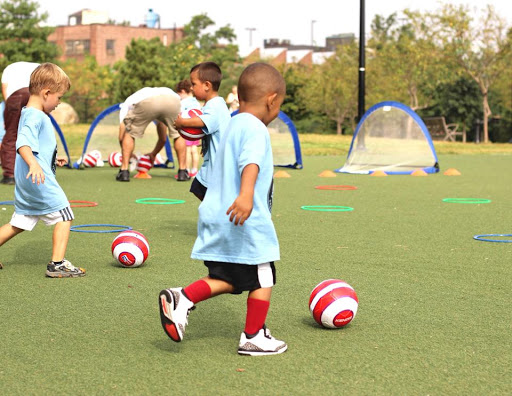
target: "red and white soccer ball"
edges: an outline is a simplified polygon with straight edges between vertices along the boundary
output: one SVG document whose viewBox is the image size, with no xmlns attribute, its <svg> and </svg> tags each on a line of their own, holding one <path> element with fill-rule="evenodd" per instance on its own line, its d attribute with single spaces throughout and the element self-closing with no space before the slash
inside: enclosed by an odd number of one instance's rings
<svg viewBox="0 0 512 396">
<path fill-rule="evenodd" d="M 340 328 L 345 326 L 353 320 L 357 312 L 358 306 L 358 298 L 353 288 L 347 283 L 341 280 L 335 279 L 329 279 L 323 281 L 316 286 L 310 294 L 309 305 L 310 310 L 316 322 L 322 326 L 328 328 Z"/>
<path fill-rule="evenodd" d="M 159 153 L 155 156 L 154 165 L 155 166 L 161 165 L 165 164 L 165 161 L 160 153 Z"/>
<path fill-rule="evenodd" d="M 186 127 L 178 131 L 184 139 L 191 141 L 195 141 L 202 138 L 206 135 L 201 128 L 196 128 Z M 193 118 L 203 114 L 200 109 L 192 109 L 187 112 L 182 112 L 181 115 L 182 118 Z"/>
<path fill-rule="evenodd" d="M 146 173 L 153 167 L 153 163 L 151 161 L 149 156 L 147 155 L 143 155 L 138 159 L 137 166 L 137 171 L 139 172 Z"/>
<path fill-rule="evenodd" d="M 122 163 L 122 154 L 119 152 L 112 152 L 109 156 L 109 160 L 108 160 L 111 167 L 120 167 Z"/>
<path fill-rule="evenodd" d="M 96 157 L 90 153 L 87 153 L 83 158 L 82 162 L 85 167 L 94 167 L 97 165 L 97 161 L 98 161 Z"/>
<path fill-rule="evenodd" d="M 114 239 L 111 249 L 113 256 L 123 267 L 132 268 L 141 266 L 146 260 L 149 254 L 149 245 L 147 240 L 143 234 L 136 231 L 131 230 L 122 232 Z"/>
</svg>

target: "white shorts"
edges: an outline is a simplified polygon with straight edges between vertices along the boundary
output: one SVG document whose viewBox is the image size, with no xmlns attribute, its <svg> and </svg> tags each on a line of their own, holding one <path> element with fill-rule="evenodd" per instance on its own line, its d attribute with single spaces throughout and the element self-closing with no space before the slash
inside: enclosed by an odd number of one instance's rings
<svg viewBox="0 0 512 396">
<path fill-rule="evenodd" d="M 39 220 L 43 221 L 46 225 L 50 226 L 62 221 L 70 221 L 74 219 L 74 215 L 70 206 L 61 210 L 51 213 L 43 215 L 22 215 L 15 212 L 12 217 L 10 223 L 13 226 L 27 231 L 31 231 L 35 226 Z"/>
</svg>

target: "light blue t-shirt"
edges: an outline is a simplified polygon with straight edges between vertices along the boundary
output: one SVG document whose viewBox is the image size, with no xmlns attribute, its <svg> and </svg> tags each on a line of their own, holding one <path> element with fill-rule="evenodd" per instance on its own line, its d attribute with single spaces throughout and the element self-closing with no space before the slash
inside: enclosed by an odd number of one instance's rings
<svg viewBox="0 0 512 396">
<path fill-rule="evenodd" d="M 271 217 L 273 190 L 273 162 L 270 138 L 266 126 L 252 114 L 241 113 L 233 117 L 221 140 L 206 196 L 199 207 L 198 235 L 194 245 L 191 257 L 199 260 L 237 263 L 242 264 L 259 264 L 279 260 L 280 256 L 278 240 Z M 259 172 L 255 186 L 252 213 L 242 226 L 234 226 L 226 212 L 240 193 L 242 171 L 249 164 L 259 165 Z"/>
<path fill-rule="evenodd" d="M 181 112 L 187 112 L 192 109 L 201 109 L 201 105 L 195 97 L 191 96 L 192 97 L 187 97 L 181 100 Z"/>
<path fill-rule="evenodd" d="M 203 164 L 196 177 L 199 182 L 206 187 L 209 187 L 210 183 L 210 177 L 217 154 L 216 154 L 221 138 L 224 133 L 231 118 L 231 115 L 227 107 L 225 100 L 221 97 L 218 96 L 209 100 L 202 109 L 203 114 L 199 116 L 205 124 L 203 131 L 206 135 L 203 139 L 204 143 L 206 146 L 206 153 L 203 158 Z"/>
<path fill-rule="evenodd" d="M 49 118 L 43 111 L 30 107 L 22 109 L 18 130 L 18 135 L 16 143 L 15 176 L 15 197 L 14 204 L 16 213 L 26 215 L 42 215 L 51 213 L 68 207 L 69 203 L 65 194 L 57 182 L 55 175 L 57 148 L 57 144 L 53 127 Z M 29 170 L 29 166 L 18 153 L 18 149 L 23 146 L 29 146 L 45 174 L 45 182 L 40 184 L 32 183 L 32 177 L 26 178 Z"/>
</svg>

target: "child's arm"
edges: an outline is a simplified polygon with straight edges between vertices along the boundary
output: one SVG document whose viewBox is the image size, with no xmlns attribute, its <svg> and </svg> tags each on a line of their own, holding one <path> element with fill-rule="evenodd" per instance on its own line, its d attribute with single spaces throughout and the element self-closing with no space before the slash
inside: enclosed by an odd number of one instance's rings
<svg viewBox="0 0 512 396">
<path fill-rule="evenodd" d="M 174 124 L 177 129 L 181 129 L 184 127 L 201 128 L 205 127 L 205 124 L 200 117 L 186 118 L 182 118 L 180 114 L 176 120 L 175 120 Z"/>
<path fill-rule="evenodd" d="M 253 208 L 253 203 L 254 189 L 259 170 L 258 165 L 253 163 L 246 165 L 242 172 L 240 192 L 238 196 L 226 212 L 227 215 L 230 215 L 230 221 L 234 223 L 234 225 L 243 225 L 244 223 L 250 216 Z"/>
<path fill-rule="evenodd" d="M 38 184 L 44 183 L 45 177 L 44 173 L 42 169 L 36 159 L 33 153 L 31 148 L 28 146 L 23 146 L 18 149 L 18 152 L 23 159 L 29 167 L 29 171 L 26 177 L 27 179 L 32 175 L 32 182 Z"/>
</svg>

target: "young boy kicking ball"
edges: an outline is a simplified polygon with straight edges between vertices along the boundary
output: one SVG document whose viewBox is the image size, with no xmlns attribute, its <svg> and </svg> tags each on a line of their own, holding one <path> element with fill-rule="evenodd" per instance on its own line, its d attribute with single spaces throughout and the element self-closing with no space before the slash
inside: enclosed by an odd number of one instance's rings
<svg viewBox="0 0 512 396">
<path fill-rule="evenodd" d="M 192 258 L 203 260 L 209 271 L 207 276 L 196 281 L 184 288 L 174 288 L 162 290 L 159 297 L 161 323 L 165 332 L 173 340 L 178 342 L 183 339 L 189 312 L 198 303 L 211 297 L 226 293 L 239 294 L 248 290 L 246 321 L 239 343 L 238 353 L 244 355 L 269 355 L 283 353 L 287 348 L 286 343 L 272 337 L 265 324 L 270 302 L 271 292 L 276 280 L 274 261 L 279 260 L 279 246 L 271 215 L 273 188 L 273 163 L 270 139 L 266 126 L 277 117 L 285 95 L 285 81 L 276 68 L 264 63 L 256 63 L 249 66 L 243 71 L 238 83 L 240 107 L 240 113 L 232 119 L 219 146 L 207 193 L 199 208 L 198 235 L 192 253 Z"/>
<path fill-rule="evenodd" d="M 15 195 L 14 204 L 15 210 L 10 222 L 0 228 L 0 246 L 23 231 L 31 231 L 40 219 L 47 225 L 54 225 L 52 258 L 47 267 L 46 275 L 53 278 L 72 277 L 80 277 L 85 275 L 85 269 L 75 267 L 64 257 L 69 237 L 71 224 L 74 216 L 66 196 L 56 180 L 56 165 L 63 166 L 68 162 L 64 159 L 56 159 L 57 147 L 54 129 L 48 114 L 58 106 L 61 98 L 70 89 L 70 80 L 61 68 L 51 63 L 44 63 L 36 68 L 31 74 L 29 87 L 30 97 L 26 107 L 22 111 L 18 129 L 16 145 L 15 174 Z"/>
</svg>

